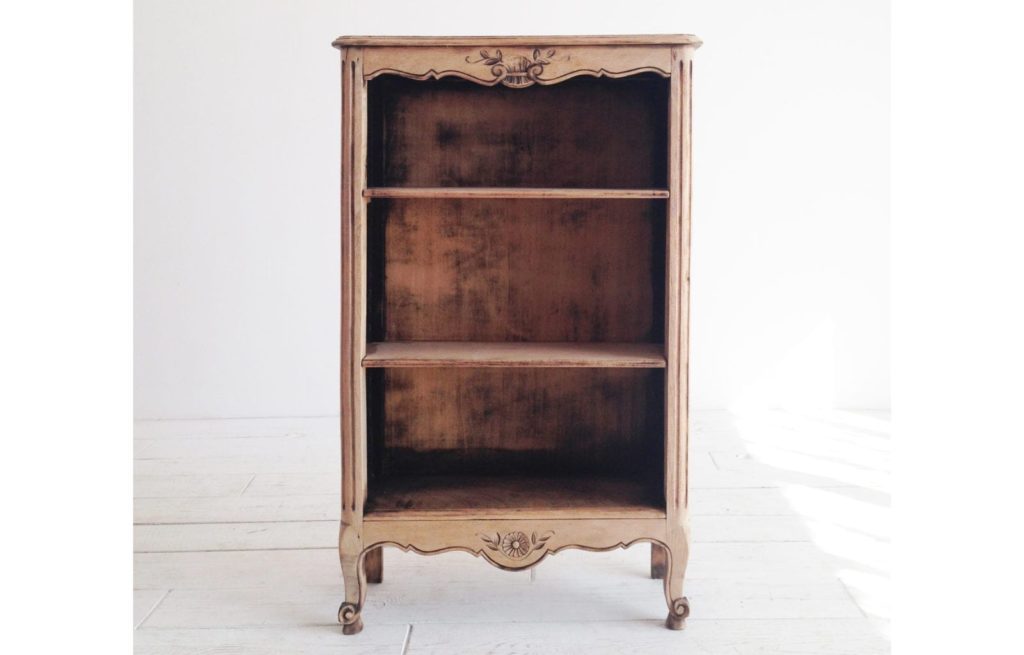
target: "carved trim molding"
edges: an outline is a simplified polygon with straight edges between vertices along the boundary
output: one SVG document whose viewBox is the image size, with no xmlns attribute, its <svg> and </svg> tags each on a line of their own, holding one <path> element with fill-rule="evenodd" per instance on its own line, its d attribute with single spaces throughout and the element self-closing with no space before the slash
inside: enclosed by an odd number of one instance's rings
<svg viewBox="0 0 1024 655">
<path fill-rule="evenodd" d="M 619 78 L 645 73 L 653 73 L 666 78 L 671 76 L 671 55 L 667 49 L 628 47 L 584 47 L 556 48 L 539 46 L 526 50 L 515 48 L 483 48 L 479 49 L 445 48 L 419 48 L 412 54 L 408 48 L 371 48 L 364 51 L 364 80 L 368 81 L 383 75 L 393 75 L 419 81 L 455 77 L 485 86 L 501 85 L 512 89 L 526 88 L 536 85 L 551 85 L 580 76 Z"/>
<path fill-rule="evenodd" d="M 510 84 L 507 77 L 498 77 L 490 80 L 476 76 L 460 70 L 454 70 L 448 69 L 439 71 L 431 69 L 422 74 L 415 74 L 395 69 L 380 69 L 366 75 L 364 79 L 368 81 L 385 74 L 389 74 L 419 81 L 449 77 L 455 77 L 476 83 L 486 87 L 495 86 L 500 83 L 513 88 L 525 88 L 536 83 L 542 85 L 552 85 L 578 76 L 605 77 L 617 79 L 643 73 L 655 73 L 662 77 L 667 78 L 671 75 L 656 67 L 641 67 L 627 70 L 615 72 L 603 68 L 597 69 L 579 69 L 554 77 L 543 79 L 539 77 L 530 77 L 528 83 L 522 84 Z"/>
<path fill-rule="evenodd" d="M 512 88 L 524 88 L 532 85 L 540 80 L 540 75 L 550 60 L 543 57 L 539 48 L 534 48 L 531 59 L 519 54 L 510 55 L 506 61 L 500 48 L 496 50 L 493 55 L 486 49 L 479 50 L 480 58 L 471 61 L 469 55 L 465 59 L 466 63 L 477 64 L 482 63 L 491 67 L 490 71 L 495 77 L 495 81 Z M 555 49 L 549 49 L 545 56 L 549 58 L 555 55 Z"/>
<path fill-rule="evenodd" d="M 456 77 L 485 86 L 495 86 L 500 80 L 489 80 L 485 78 L 481 78 L 459 70 L 447 69 L 438 71 L 431 69 L 421 74 L 417 74 L 402 70 L 391 68 L 382 68 L 366 74 L 363 78 L 368 81 L 376 78 L 382 75 L 389 74 L 419 81 L 431 79 L 440 79 L 446 77 Z"/>
<path fill-rule="evenodd" d="M 461 545 L 454 545 L 433 549 L 422 549 L 411 543 L 405 543 L 389 539 L 376 541 L 363 549 L 363 553 L 380 546 L 393 546 L 405 552 L 414 552 L 421 555 L 431 555 L 455 551 L 461 551 L 479 557 L 496 567 L 504 570 L 515 571 L 535 566 L 548 556 L 569 549 L 575 549 L 593 552 L 601 552 L 628 548 L 639 543 L 650 543 L 669 548 L 666 543 L 658 539 L 647 537 L 642 537 L 628 541 L 621 541 L 605 546 L 594 546 L 579 544 L 563 544 L 553 548 L 548 545 L 548 541 L 555 533 L 549 532 L 538 536 L 539 543 L 526 554 L 516 558 L 505 556 L 509 560 L 514 560 L 511 566 L 501 558 L 492 557 L 492 552 L 502 553 L 500 542 L 496 550 L 488 544 L 494 542 L 494 538 L 488 535 L 478 534 L 478 538 L 485 544 L 480 547 L 469 547 Z M 526 535 L 520 531 L 514 531 L 506 534 L 497 533 L 501 540 L 511 534 Z"/>
</svg>

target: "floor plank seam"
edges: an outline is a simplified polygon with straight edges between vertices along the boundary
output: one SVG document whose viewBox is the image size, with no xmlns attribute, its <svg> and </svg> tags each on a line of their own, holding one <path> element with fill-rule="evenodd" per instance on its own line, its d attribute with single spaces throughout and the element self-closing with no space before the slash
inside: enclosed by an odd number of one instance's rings
<svg viewBox="0 0 1024 655">
<path fill-rule="evenodd" d="M 472 625 L 476 626 L 497 625 L 505 626 L 510 625 L 523 626 L 530 625 L 593 624 L 603 625 L 664 624 L 664 619 L 646 618 L 610 620 L 609 619 L 581 619 L 574 621 L 562 620 L 540 621 L 468 621 L 462 620 L 440 621 L 418 621 L 419 624 L 440 625 Z M 869 620 L 864 617 L 733 617 L 705 618 L 695 617 L 691 615 L 686 618 L 687 623 L 742 622 L 805 622 L 810 623 L 864 621 Z M 397 625 L 397 623 L 380 623 L 380 625 Z"/>
<path fill-rule="evenodd" d="M 173 435 L 157 437 L 138 436 L 134 438 L 139 441 L 174 441 L 194 439 L 220 439 L 225 440 L 248 439 L 272 439 L 295 438 L 307 438 L 308 434 L 299 432 L 289 432 L 285 433 L 265 434 L 230 435 L 222 434 L 191 434 Z"/>
<path fill-rule="evenodd" d="M 284 519 L 280 520 L 252 520 L 230 521 L 203 521 L 181 522 L 136 522 L 132 524 L 135 526 L 179 526 L 202 525 L 223 525 L 266 524 L 293 523 L 336 523 L 340 525 L 340 519 Z"/>
<path fill-rule="evenodd" d="M 243 416 L 221 417 L 187 417 L 165 418 L 154 418 L 138 417 L 134 419 L 135 424 L 144 423 L 189 422 L 210 421 L 277 420 L 323 419 L 337 419 L 341 417 L 337 414 L 330 415 L 285 415 L 263 416 Z"/>
<path fill-rule="evenodd" d="M 777 445 L 767 444 L 758 444 L 750 441 L 750 445 L 771 448 L 784 453 L 826 462 L 869 472 L 879 472 L 885 474 L 889 473 L 889 469 L 876 468 L 834 455 L 817 453 L 813 454 L 791 448 L 781 447 Z M 759 457 L 751 455 L 746 455 L 744 459 L 760 461 Z M 717 463 L 714 451 L 709 451 L 709 454 L 717 467 Z M 723 453 L 719 451 L 719 455 L 729 455 L 729 453 Z"/>
<path fill-rule="evenodd" d="M 213 626 L 177 625 L 172 625 L 152 627 L 146 626 L 145 632 L 151 634 L 161 632 L 190 631 L 212 631 L 273 630 L 304 628 L 322 628 L 337 629 L 341 635 L 340 627 L 337 621 L 327 620 L 321 623 L 314 622 L 302 623 L 255 625 L 242 623 Z M 385 626 L 406 625 L 397 623 L 378 623 Z"/>
<path fill-rule="evenodd" d="M 407 655 L 413 628 L 413 624 L 409 623 L 403 641 L 400 653 L 400 655 Z"/>
<path fill-rule="evenodd" d="M 239 493 L 238 496 L 243 496 L 252 483 L 256 478 L 258 474 L 253 474 L 249 480 Z"/>
<path fill-rule="evenodd" d="M 541 625 L 546 626 L 566 624 L 628 625 L 645 624 L 662 624 L 664 619 L 646 618 L 624 619 L 611 620 L 599 618 L 580 619 L 573 621 L 555 619 L 548 621 L 520 621 L 512 620 L 474 621 L 462 617 L 450 620 L 419 620 L 415 622 L 422 625 L 461 625 L 486 626 L 495 625 L 506 626 L 511 625 L 520 626 Z M 216 626 L 171 625 L 143 628 L 148 632 L 188 630 L 214 631 L 219 630 L 271 630 L 285 628 L 338 628 L 337 622 L 326 620 L 322 622 L 314 622 L 270 625 L 228 624 Z M 870 617 L 848 617 L 844 616 L 822 617 L 699 617 L 689 616 L 687 622 L 705 623 L 726 622 L 787 622 L 791 623 L 808 622 L 814 623 L 833 622 L 870 621 Z M 374 626 L 407 626 L 406 638 L 411 641 L 412 623 L 376 620 Z"/>
<path fill-rule="evenodd" d="M 295 547 L 279 547 L 257 548 L 241 548 L 207 549 L 169 550 L 141 550 L 133 551 L 137 554 L 169 554 L 192 553 L 211 553 L 244 552 L 292 551 L 336 550 L 338 546 L 314 546 L 304 547 L 299 546 Z"/>
<path fill-rule="evenodd" d="M 777 491 L 784 487 L 794 484 L 789 482 L 780 482 L 772 484 L 747 486 L 691 486 L 689 490 L 714 491 L 768 490 Z M 828 489 L 852 489 L 878 493 L 888 493 L 886 489 L 854 484 L 848 484 L 846 485 L 822 485 L 818 486 L 808 485 L 800 485 L 815 489 L 823 490 Z"/>
<path fill-rule="evenodd" d="M 721 471 L 721 469 L 718 464 L 718 463 L 713 455 L 711 451 L 704 451 L 707 455 L 716 471 Z M 695 487 L 691 487 L 692 490 Z"/>
<path fill-rule="evenodd" d="M 871 618 L 853 595 L 848 587 L 845 582 L 842 578 L 835 578 L 838 580 L 846 594 L 853 603 L 864 618 L 869 619 Z"/>
<path fill-rule="evenodd" d="M 157 601 L 135 627 L 135 631 L 141 629 L 145 623 L 153 614 L 174 589 L 167 589 L 166 591 Z"/>
</svg>

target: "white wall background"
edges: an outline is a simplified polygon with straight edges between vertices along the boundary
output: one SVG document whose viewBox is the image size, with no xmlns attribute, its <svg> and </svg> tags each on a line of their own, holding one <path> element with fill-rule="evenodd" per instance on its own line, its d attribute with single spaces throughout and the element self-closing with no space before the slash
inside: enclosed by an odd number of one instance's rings
<svg viewBox="0 0 1024 655">
<path fill-rule="evenodd" d="M 135 6 L 135 405 L 137 418 L 167 418 L 326 415 L 338 413 L 339 309 L 339 59 L 329 43 L 340 34 L 517 34 L 696 33 L 706 41 L 696 58 L 691 397 L 695 408 L 783 406 L 885 408 L 889 404 L 888 285 L 888 3 L 878 0 L 717 0 L 613 3 L 522 0 L 502 6 L 478 2 L 346 2 L 319 0 L 137 0 Z"/>
</svg>

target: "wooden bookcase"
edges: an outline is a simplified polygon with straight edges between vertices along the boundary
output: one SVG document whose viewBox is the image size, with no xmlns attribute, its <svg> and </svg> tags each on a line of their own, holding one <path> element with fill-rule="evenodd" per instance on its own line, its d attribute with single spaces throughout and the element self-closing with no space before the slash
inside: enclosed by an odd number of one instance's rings
<svg viewBox="0 0 1024 655">
<path fill-rule="evenodd" d="M 682 581 L 688 555 L 687 476 L 687 379 L 691 88 L 692 56 L 701 41 L 689 35 L 606 37 L 342 37 L 333 42 L 342 52 L 342 522 L 339 546 L 346 594 L 338 615 L 346 635 L 359 632 L 368 582 L 381 582 L 383 545 L 424 554 L 463 549 L 509 571 L 527 568 L 564 549 L 606 550 L 651 543 L 651 576 L 664 578 L 669 628 L 680 629 L 689 611 Z"/>
</svg>

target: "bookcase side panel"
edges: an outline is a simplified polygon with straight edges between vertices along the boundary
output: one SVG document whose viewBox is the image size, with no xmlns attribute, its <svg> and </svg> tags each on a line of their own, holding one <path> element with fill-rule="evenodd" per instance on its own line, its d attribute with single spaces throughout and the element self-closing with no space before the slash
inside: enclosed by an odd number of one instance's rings
<svg viewBox="0 0 1024 655">
<path fill-rule="evenodd" d="M 676 50 L 673 48 L 673 71 L 670 79 L 668 129 L 669 148 L 668 153 L 669 186 L 670 196 L 667 209 L 665 249 L 666 253 L 665 340 L 666 361 L 665 428 L 665 489 L 666 503 L 670 522 L 676 516 L 680 505 L 680 485 L 683 479 L 679 464 L 681 423 L 680 418 L 680 335 L 679 331 L 681 319 L 680 304 L 682 280 L 682 271 L 680 241 L 682 232 L 680 205 L 680 136 L 681 124 L 680 107 L 682 95 L 681 80 L 676 64 Z"/>
<path fill-rule="evenodd" d="M 668 205 L 666 252 L 666 360 L 666 492 L 670 514 L 683 526 L 688 500 L 688 390 L 690 225 L 691 171 L 691 82 L 690 78 L 692 46 L 673 48 L 674 67 L 671 82 L 669 129 L 670 139 L 669 164 L 671 196 Z"/>
<path fill-rule="evenodd" d="M 681 263 L 680 332 L 680 363 L 681 373 L 679 438 L 682 451 L 681 466 L 683 474 L 681 484 L 683 496 L 682 507 L 688 511 L 689 489 L 688 473 L 689 451 L 689 372 L 690 350 L 690 277 L 691 226 L 692 190 L 692 134 L 693 88 L 692 79 L 694 46 L 682 46 L 677 49 L 679 53 L 679 68 L 683 96 L 680 108 L 681 116 L 681 149 L 680 157 L 681 177 L 680 190 L 681 234 L 680 255 Z"/>
<path fill-rule="evenodd" d="M 366 394 L 365 375 L 361 364 L 366 348 L 366 250 L 367 246 L 366 205 L 362 192 L 365 187 L 366 118 L 366 84 L 362 75 L 361 49 L 355 48 L 343 49 L 342 72 L 341 263 L 341 404 L 342 472 L 342 525 L 358 526 L 362 516 L 366 490 Z"/>
</svg>

